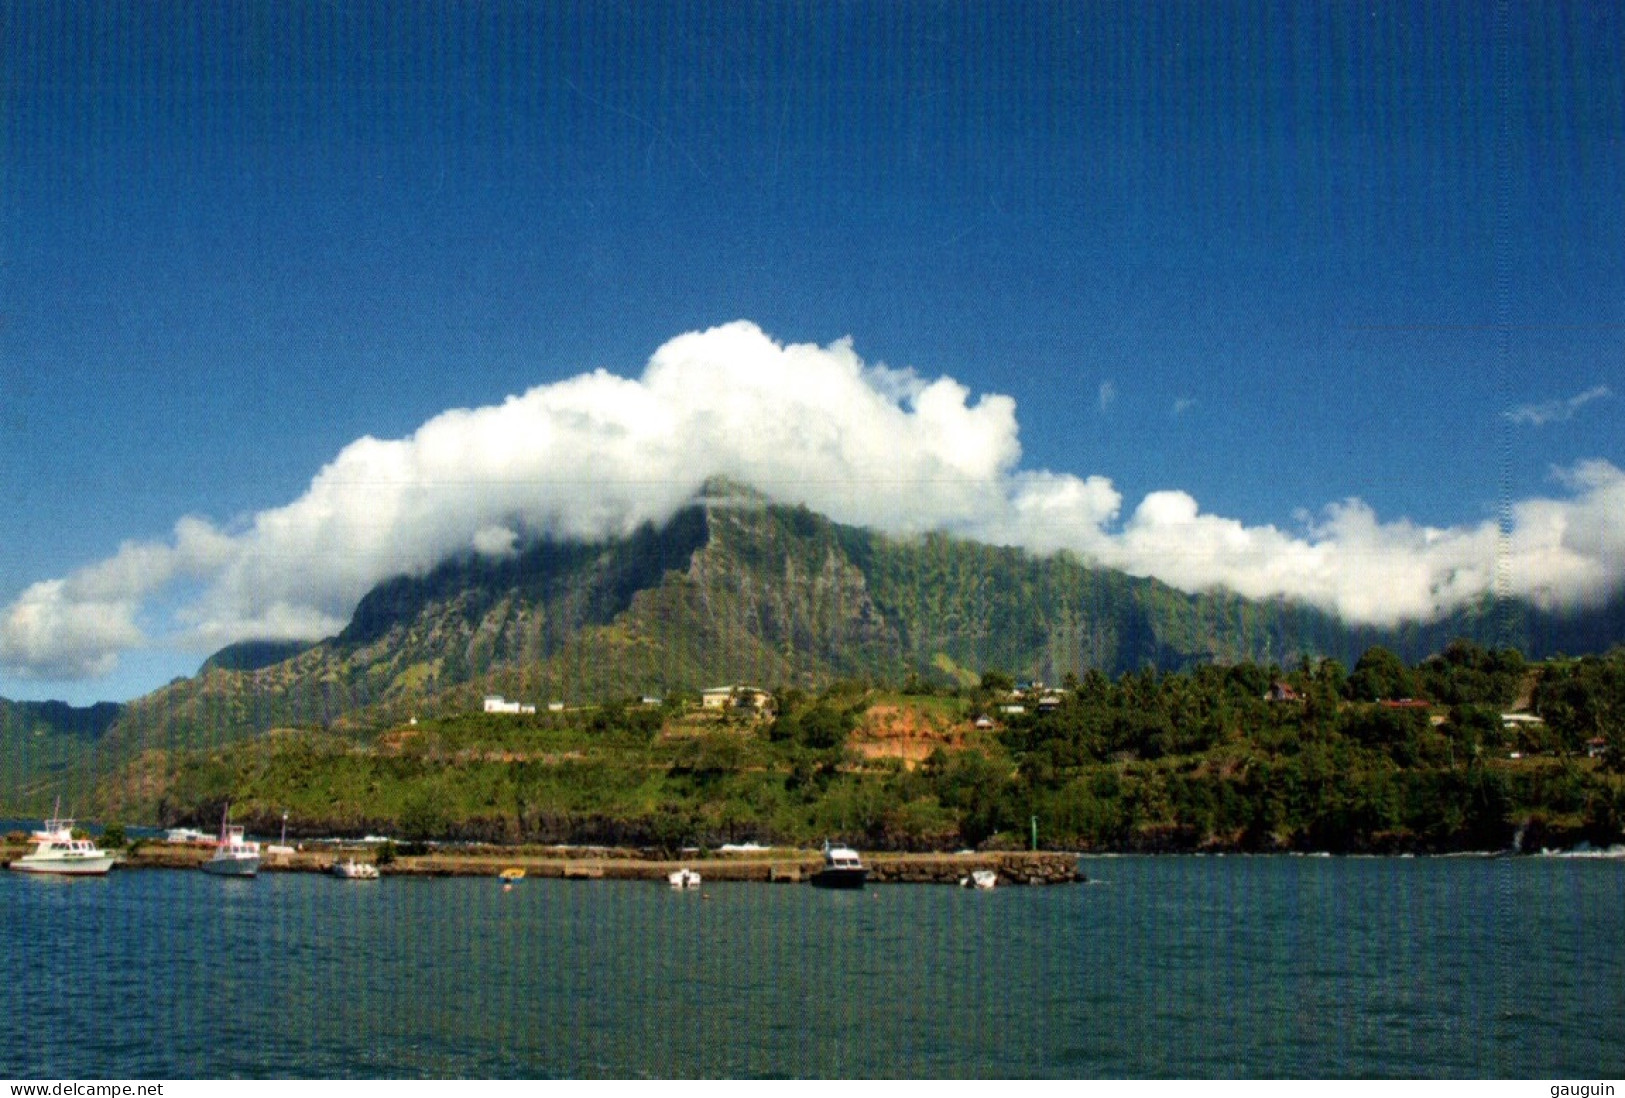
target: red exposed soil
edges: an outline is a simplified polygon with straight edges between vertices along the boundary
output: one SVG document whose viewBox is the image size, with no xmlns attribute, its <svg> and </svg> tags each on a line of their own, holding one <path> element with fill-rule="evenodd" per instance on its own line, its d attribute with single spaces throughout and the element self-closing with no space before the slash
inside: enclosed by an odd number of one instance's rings
<svg viewBox="0 0 1625 1098">
<path fill-rule="evenodd" d="M 911 768 L 930 756 L 938 748 L 953 750 L 962 749 L 970 729 L 968 725 L 932 721 L 929 716 L 914 709 L 888 705 L 877 705 L 867 711 L 853 734 L 849 745 L 853 751 L 866 758 L 900 758 Z"/>
</svg>

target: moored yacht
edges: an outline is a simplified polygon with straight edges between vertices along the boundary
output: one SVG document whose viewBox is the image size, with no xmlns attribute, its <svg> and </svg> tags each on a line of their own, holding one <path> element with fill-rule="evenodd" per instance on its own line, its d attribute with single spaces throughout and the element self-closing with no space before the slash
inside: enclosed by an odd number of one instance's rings
<svg viewBox="0 0 1625 1098">
<path fill-rule="evenodd" d="M 220 838 L 214 855 L 200 866 L 205 871 L 220 876 L 255 877 L 260 863 L 260 848 L 258 843 L 245 841 L 243 827 L 229 826 L 229 807 L 223 815 Z"/>
<path fill-rule="evenodd" d="M 380 878 L 380 872 L 376 865 L 371 863 L 358 862 L 352 857 L 344 862 L 334 862 L 331 868 L 332 874 L 343 879 L 358 880 L 376 880 Z"/>
<path fill-rule="evenodd" d="M 810 883 L 816 887 L 836 889 L 862 889 L 866 880 L 867 871 L 855 850 L 842 844 L 831 845 L 826 839 L 823 849 L 824 866 L 810 877 Z"/>
<path fill-rule="evenodd" d="M 10 868 L 15 871 L 49 874 L 74 875 L 102 875 L 107 873 L 115 860 L 115 856 L 96 847 L 92 840 L 75 838 L 72 834 L 74 820 L 67 818 L 53 818 L 45 821 L 43 829 L 32 834 L 31 840 L 37 844 L 33 851 L 11 863 Z"/>
</svg>

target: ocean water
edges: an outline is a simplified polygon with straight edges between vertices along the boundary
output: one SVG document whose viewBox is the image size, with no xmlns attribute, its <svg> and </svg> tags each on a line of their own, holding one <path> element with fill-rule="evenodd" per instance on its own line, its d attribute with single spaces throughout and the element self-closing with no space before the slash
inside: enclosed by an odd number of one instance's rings
<svg viewBox="0 0 1625 1098">
<path fill-rule="evenodd" d="M 0 1076 L 13 1078 L 370 1077 L 1617 1077 L 1625 1074 L 1625 862 L 1575 859 L 1230 858 L 1091 858 L 1091 885 L 978 892 L 931 886 L 881 886 L 843 895 L 792 885 L 707 884 L 698 894 L 640 882 L 525 880 L 506 893 L 494 879 L 398 879 L 366 883 L 284 873 L 235 882 L 196 872 L 127 871 L 78 882 L 0 873 L 0 996 L 15 1035 L 0 1046 Z"/>
</svg>

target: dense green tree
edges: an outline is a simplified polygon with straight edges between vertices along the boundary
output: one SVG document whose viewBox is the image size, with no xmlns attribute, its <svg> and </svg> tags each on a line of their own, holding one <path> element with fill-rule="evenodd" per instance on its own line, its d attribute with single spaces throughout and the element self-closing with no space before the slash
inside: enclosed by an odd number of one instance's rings
<svg viewBox="0 0 1625 1098">
<path fill-rule="evenodd" d="M 447 837 L 449 818 L 445 805 L 447 798 L 443 790 L 433 785 L 425 785 L 414 789 L 400 809 L 399 823 L 402 836 L 410 842 L 419 843 Z"/>
<path fill-rule="evenodd" d="M 1426 714 L 1420 710 L 1391 708 L 1378 704 L 1354 705 L 1344 713 L 1342 721 L 1342 734 L 1368 747 L 1378 749 L 1413 760 L 1418 753 L 1417 741 L 1427 725 Z"/>
<path fill-rule="evenodd" d="M 1241 697 L 1254 698 L 1262 698 L 1279 675 L 1272 675 L 1270 669 L 1251 662 L 1243 662 L 1230 667 L 1227 674 L 1228 683 L 1233 693 Z"/>
<path fill-rule="evenodd" d="M 1000 693 L 1007 694 L 1014 689 L 1014 678 L 1006 672 L 999 670 L 985 670 L 980 677 L 980 689 L 993 693 Z"/>
<path fill-rule="evenodd" d="M 1447 646 L 1443 653 L 1424 660 L 1415 673 L 1415 687 L 1433 700 L 1449 705 L 1476 704 L 1503 706 L 1511 704 L 1518 694 L 1525 672 L 1522 656 L 1513 649 L 1489 650 L 1469 640 L 1459 639 Z"/>
<path fill-rule="evenodd" d="M 1004 804 L 1010 785 L 1008 768 L 979 750 L 969 750 L 949 755 L 935 755 L 926 763 L 939 802 L 957 814 L 960 832 L 968 843 L 977 844 L 1000 829 L 1018 814 L 1007 809 Z"/>
<path fill-rule="evenodd" d="M 1463 762 L 1475 762 L 1481 759 L 1484 753 L 1502 747 L 1506 738 L 1498 709 L 1492 706 L 1477 704 L 1457 704 L 1451 708 L 1443 731 L 1460 750 Z"/>
<path fill-rule="evenodd" d="M 1533 699 L 1534 707 L 1549 728 L 1558 749 L 1572 755 L 1589 751 L 1594 741 L 1601 741 L 1604 766 L 1614 772 L 1625 771 L 1625 652 L 1617 650 L 1606 657 L 1592 657 L 1548 666 Z"/>
<path fill-rule="evenodd" d="M 1415 691 L 1412 676 L 1397 655 L 1382 646 L 1372 646 L 1361 656 L 1347 682 L 1348 697 L 1357 701 L 1374 701 L 1414 697 Z"/>
<path fill-rule="evenodd" d="M 843 743 L 853 724 L 851 713 L 840 711 L 826 704 L 818 704 L 804 711 L 800 717 L 799 740 L 806 746 L 815 750 L 827 749 Z"/>
<path fill-rule="evenodd" d="M 1089 668 L 1080 680 L 1076 693 L 1081 702 L 1096 704 L 1103 704 L 1111 701 L 1115 693 L 1115 689 L 1110 679 L 1097 668 Z"/>
<path fill-rule="evenodd" d="M 1341 695 L 1345 693 L 1347 685 L 1347 671 L 1341 662 L 1331 657 L 1320 661 L 1316 666 L 1314 675 L 1316 683 L 1328 689 L 1335 694 Z"/>
</svg>

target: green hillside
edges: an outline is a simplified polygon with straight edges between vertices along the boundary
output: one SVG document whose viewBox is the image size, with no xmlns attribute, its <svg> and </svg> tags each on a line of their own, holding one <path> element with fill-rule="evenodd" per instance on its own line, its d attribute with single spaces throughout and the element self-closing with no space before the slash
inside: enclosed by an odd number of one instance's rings
<svg viewBox="0 0 1625 1098">
<path fill-rule="evenodd" d="M 482 694 L 575 705 L 631 696 L 692 693 L 711 685 L 741 682 L 818 691 L 841 679 L 968 685 L 993 668 L 1020 680 L 1059 681 L 1069 674 L 1169 671 L 1246 662 L 1290 668 L 1329 656 L 1350 667 L 1369 646 L 1381 644 L 1414 663 L 1459 636 L 1531 653 L 1599 651 L 1625 635 L 1625 601 L 1596 613 L 1562 617 L 1488 599 L 1436 623 L 1389 630 L 1349 627 L 1319 610 L 1281 602 L 1253 602 L 1225 592 L 1186 594 L 1154 580 L 1088 566 L 1065 552 L 1047 557 L 937 534 L 904 539 L 835 523 L 802 507 L 779 506 L 740 486 L 714 480 L 702 498 L 665 523 L 597 544 L 535 538 L 514 557 L 450 559 L 424 575 L 393 577 L 367 594 L 340 635 L 312 645 L 248 642 L 223 649 L 199 670 L 76 730 L 68 716 L 3 725 L 8 762 L 0 773 L 0 794 L 8 803 L 85 782 L 146 752 L 215 748 L 277 728 L 298 727 L 357 737 L 410 719 L 448 716 L 477 709 Z"/>
<path fill-rule="evenodd" d="M 1620 842 L 1625 802 L 1625 654 L 1531 667 L 1515 652 L 1462 643 L 1414 668 L 1376 648 L 1347 673 L 1333 660 L 1279 676 L 1253 662 L 1167 674 L 1148 669 L 1110 678 L 1093 670 L 1061 690 L 1013 693 L 1005 676 L 990 675 L 978 686 L 896 691 L 843 681 L 819 693 L 781 690 L 768 710 L 708 709 L 691 702 L 613 704 L 525 715 L 471 713 L 394 726 L 369 737 L 286 730 L 214 750 L 148 754 L 99 785 L 92 806 L 103 818 L 206 825 L 229 800 L 235 818 L 267 834 L 287 815 L 296 835 L 385 833 L 410 842 L 597 843 L 666 849 L 746 841 L 803 846 L 834 835 L 873 849 L 1010 848 L 1028 843 L 1035 820 L 1049 848 L 1134 851 L 1456 851 Z M 1522 694 L 1544 720 L 1508 726 L 1499 713 Z M 1371 699 L 1399 691 L 1454 699 L 1451 705 L 1393 704 Z"/>
<path fill-rule="evenodd" d="M 12 813 L 43 814 L 61 794 L 72 811 L 75 793 L 87 796 L 102 772 L 100 765 L 116 766 L 124 760 L 101 748 L 105 734 L 121 713 L 121 706 L 105 702 L 91 707 L 72 707 L 60 702 L 15 702 L 0 698 L 0 792 L 5 810 Z"/>
</svg>

